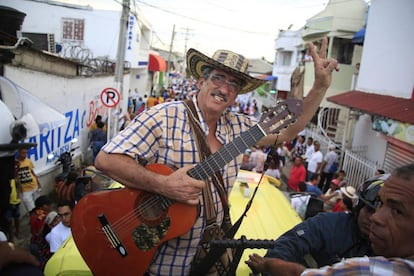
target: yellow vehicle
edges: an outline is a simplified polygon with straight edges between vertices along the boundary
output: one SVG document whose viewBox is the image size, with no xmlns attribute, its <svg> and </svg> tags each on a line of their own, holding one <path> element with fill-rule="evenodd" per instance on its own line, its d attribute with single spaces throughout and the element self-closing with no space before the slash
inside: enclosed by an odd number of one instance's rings
<svg viewBox="0 0 414 276">
<path fill-rule="evenodd" d="M 260 184 L 252 204 L 234 238 L 237 239 L 244 237 L 249 240 L 262 239 L 274 240 L 291 228 L 302 221 L 298 214 L 292 208 L 288 199 L 278 188 L 280 184 L 279 180 L 268 176 L 264 176 Z M 45 266 L 45 276 L 60 275 L 92 275 L 87 265 L 81 256 L 72 237 L 70 237 L 52 257 Z M 257 173 L 241 170 L 229 197 L 231 219 L 234 222 L 242 215 L 260 179 L 261 175 Z M 248 259 L 248 255 L 254 252 L 264 256 L 266 249 L 245 249 L 241 258 L 236 271 L 236 275 L 248 275 L 252 272 L 244 262 Z M 102 182 L 101 187 L 115 188 L 123 186 L 118 183 L 114 182 L 108 186 L 108 179 L 91 169 L 86 174 L 92 175 L 94 183 L 99 178 Z"/>
</svg>

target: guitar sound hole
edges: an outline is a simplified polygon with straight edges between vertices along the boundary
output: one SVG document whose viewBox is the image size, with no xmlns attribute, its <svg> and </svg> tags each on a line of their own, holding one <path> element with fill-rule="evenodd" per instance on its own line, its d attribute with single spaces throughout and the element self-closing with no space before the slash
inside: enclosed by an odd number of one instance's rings
<svg viewBox="0 0 414 276">
<path fill-rule="evenodd" d="M 153 226 L 158 224 L 165 218 L 167 213 L 157 195 L 152 194 L 148 193 L 141 193 L 137 198 L 136 202 L 137 210 L 136 214 L 138 218 L 142 223 Z"/>
</svg>

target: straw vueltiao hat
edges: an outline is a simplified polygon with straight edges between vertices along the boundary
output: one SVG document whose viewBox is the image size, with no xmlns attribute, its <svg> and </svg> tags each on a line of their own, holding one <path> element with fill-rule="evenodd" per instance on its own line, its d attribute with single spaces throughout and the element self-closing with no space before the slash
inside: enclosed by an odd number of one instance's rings
<svg viewBox="0 0 414 276">
<path fill-rule="evenodd" d="M 190 71 L 193 76 L 198 80 L 202 75 L 202 71 L 205 67 L 209 67 L 216 68 L 235 75 L 243 81 L 241 89 L 240 94 L 246 93 L 252 91 L 260 86 L 266 82 L 266 80 L 257 79 L 247 74 L 248 66 L 248 59 L 241 55 L 227 50 L 217 50 L 211 58 L 192 48 L 190 48 L 187 53 L 187 67 Z"/>
</svg>

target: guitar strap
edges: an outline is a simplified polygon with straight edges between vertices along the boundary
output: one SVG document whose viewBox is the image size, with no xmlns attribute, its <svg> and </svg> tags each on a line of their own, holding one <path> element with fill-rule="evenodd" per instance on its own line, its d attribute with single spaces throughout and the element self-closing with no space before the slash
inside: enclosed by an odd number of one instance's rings
<svg viewBox="0 0 414 276">
<path fill-rule="evenodd" d="M 205 135 L 202 129 L 198 118 L 196 109 L 192 100 L 185 100 L 184 103 L 189 113 L 189 117 L 193 131 L 194 131 L 199 152 L 201 161 L 208 157 L 211 153 L 210 149 L 205 138 Z M 222 175 L 220 171 L 217 171 L 212 178 L 212 181 L 219 194 L 223 207 L 224 213 L 228 215 L 229 213 L 229 208 L 227 194 Z M 212 207 L 214 202 L 212 198 L 211 191 L 208 185 L 205 186 L 208 188 L 203 190 L 203 197 L 206 196 L 205 200 L 207 199 L 209 204 L 210 202 Z M 209 195 L 205 195 L 204 190 L 208 190 Z M 213 210 L 205 210 L 207 215 Z M 212 219 L 216 220 L 216 215 Z M 207 216 L 207 217 L 209 221 L 209 217 Z M 204 204 L 205 206 L 208 204 Z"/>
<path fill-rule="evenodd" d="M 226 275 L 232 260 L 232 252 L 225 250 L 210 250 L 209 240 L 213 239 L 232 238 L 234 234 L 228 237 L 228 233 L 235 233 L 237 231 L 230 231 L 234 228 L 231 224 L 228 201 L 226 190 L 221 172 L 217 171 L 212 177 L 212 181 L 219 194 L 222 203 L 224 215 L 223 220 L 221 225 L 217 225 L 216 219 L 217 215 L 216 211 L 214 207 L 214 202 L 211 189 L 209 183 L 203 191 L 204 209 L 206 217 L 206 226 L 200 242 L 200 247 L 193 261 L 192 270 L 190 275 L 207 275 L 210 273 L 216 275 Z M 200 124 L 194 104 L 192 100 L 183 101 L 188 111 L 188 115 L 193 131 L 195 135 L 201 161 L 208 157 L 211 153 L 203 131 Z"/>
</svg>

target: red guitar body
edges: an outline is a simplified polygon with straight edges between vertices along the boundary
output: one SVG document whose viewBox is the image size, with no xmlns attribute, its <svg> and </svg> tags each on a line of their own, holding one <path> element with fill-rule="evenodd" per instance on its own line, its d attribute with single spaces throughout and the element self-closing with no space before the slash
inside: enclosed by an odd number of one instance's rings
<svg viewBox="0 0 414 276">
<path fill-rule="evenodd" d="M 143 275 L 147 270 L 158 247 L 164 242 L 182 235 L 188 232 L 194 224 L 198 214 L 198 207 L 174 202 L 158 195 L 127 188 L 93 192 L 83 197 L 74 208 L 71 223 L 72 234 L 75 242 L 82 256 L 94 275 Z M 158 164 L 150 164 L 146 168 L 159 174 L 168 175 L 174 171 L 170 167 Z"/>
</svg>

